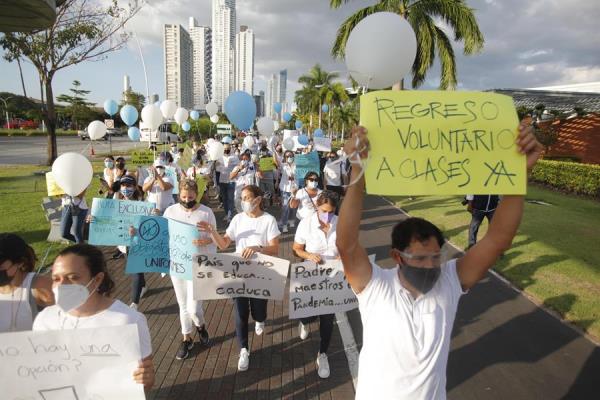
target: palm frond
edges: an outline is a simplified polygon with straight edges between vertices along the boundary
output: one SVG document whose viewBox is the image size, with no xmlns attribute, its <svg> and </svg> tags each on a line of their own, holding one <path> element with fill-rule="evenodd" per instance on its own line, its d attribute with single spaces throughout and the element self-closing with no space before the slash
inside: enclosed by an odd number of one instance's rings
<svg viewBox="0 0 600 400">
<path fill-rule="evenodd" d="M 345 54 L 345 47 L 350 33 L 358 23 L 368 16 L 374 13 L 386 10 L 387 3 L 380 2 L 372 6 L 365 7 L 349 17 L 345 20 L 337 31 L 336 38 L 331 53 L 334 58 L 339 59 L 343 58 Z"/>
<path fill-rule="evenodd" d="M 436 39 L 437 47 L 441 68 L 441 75 L 439 88 L 442 90 L 451 89 L 455 89 L 457 84 L 457 77 L 455 57 L 451 42 L 442 29 L 436 27 Z"/>
<path fill-rule="evenodd" d="M 433 18 L 417 9 L 408 14 L 408 20 L 416 34 L 417 44 L 417 53 L 412 68 L 413 77 L 412 84 L 413 87 L 418 87 L 424 82 L 427 72 L 433 64 L 435 59 L 435 53 L 436 27 Z"/>
</svg>

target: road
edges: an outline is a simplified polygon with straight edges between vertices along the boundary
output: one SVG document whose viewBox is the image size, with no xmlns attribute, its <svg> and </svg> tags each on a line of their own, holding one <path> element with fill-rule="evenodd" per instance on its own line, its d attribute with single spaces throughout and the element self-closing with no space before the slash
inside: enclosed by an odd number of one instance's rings
<svg viewBox="0 0 600 400">
<path fill-rule="evenodd" d="M 47 137 L 3 137 L 0 137 L 0 165 L 15 164 L 45 164 L 47 157 L 46 153 L 47 147 Z M 83 141 L 77 137 L 57 137 L 58 155 L 68 152 L 84 152 L 89 155 L 90 140 Z M 130 141 L 127 136 L 112 138 L 112 146 L 113 152 L 117 152 L 127 150 L 135 147 L 136 143 Z M 96 154 L 109 152 L 109 142 L 101 140 L 94 142 L 94 150 Z M 137 147 L 144 148 L 148 145 L 144 143 L 137 143 Z"/>
</svg>

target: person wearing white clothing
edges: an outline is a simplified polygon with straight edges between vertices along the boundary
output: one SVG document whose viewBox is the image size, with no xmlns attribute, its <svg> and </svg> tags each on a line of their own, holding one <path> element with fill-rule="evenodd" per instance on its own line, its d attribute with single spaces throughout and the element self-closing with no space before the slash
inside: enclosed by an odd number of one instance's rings
<svg viewBox="0 0 600 400">
<path fill-rule="evenodd" d="M 521 221 L 524 205 L 523 196 L 506 196 L 496 211 L 496 215 L 483 239 L 465 253 L 462 258 L 441 263 L 441 248 L 444 244 L 444 238 L 440 230 L 430 222 L 420 218 L 407 218 L 393 228 L 390 254 L 397 264 L 395 268 L 385 270 L 370 262 L 366 250 L 358 243 L 365 183 L 361 163 L 352 166 L 351 181 L 356 183 L 349 187 L 340 211 L 336 244 L 342 260 L 346 277 L 358 299 L 363 327 L 363 347 L 360 354 L 356 399 L 427 399 L 442 400 L 446 398 L 446 370 L 452 330 L 460 296 L 482 279 L 503 252 L 509 248 Z M 526 162 L 529 169 L 534 166 L 543 149 L 533 134 L 533 129 L 527 124 L 521 124 L 516 149 L 526 156 Z M 369 145 L 365 127 L 356 127 L 345 145 L 346 154 L 368 158 Z"/>
<path fill-rule="evenodd" d="M 193 345 L 192 335 L 194 326 L 198 332 L 200 343 L 207 346 L 211 343 L 206 327 L 201 300 L 193 300 L 193 281 L 184 280 L 171 275 L 171 278 L 179 307 L 181 327 L 183 339 L 176 355 L 177 359 L 182 360 L 188 358 Z M 179 204 L 171 205 L 165 212 L 163 216 L 169 219 L 197 226 L 203 222 L 213 225 L 216 224 L 215 216 L 211 209 L 197 202 L 198 190 L 196 182 L 190 179 L 181 181 L 179 197 Z M 196 239 L 192 242 L 197 248 L 198 253 L 216 253 L 217 249 L 211 238 L 204 233 L 200 239 Z"/>
<path fill-rule="evenodd" d="M 243 188 L 242 193 L 242 202 L 243 212 L 236 215 L 229 225 L 224 236 L 220 235 L 213 224 L 202 221 L 199 225 L 200 229 L 208 232 L 221 250 L 228 248 L 231 243 L 235 240 L 237 254 L 244 258 L 250 258 L 256 253 L 261 253 L 273 256 L 277 256 L 279 248 L 279 238 L 280 234 L 275 218 L 271 215 L 263 211 L 262 197 L 263 193 L 260 188 L 254 185 L 250 185 Z M 240 357 L 238 363 L 238 370 L 243 371 L 247 370 L 249 365 L 248 320 L 250 313 L 255 321 L 255 335 L 261 335 L 264 330 L 264 325 L 267 315 L 267 300 L 247 297 L 238 297 L 234 299 L 235 305 L 236 334 L 240 348 Z"/>
<path fill-rule="evenodd" d="M 157 204 L 156 205 L 157 214 L 161 214 L 165 211 L 167 207 L 174 203 L 172 194 L 174 183 L 170 177 L 165 175 L 165 163 L 161 159 L 157 159 L 154 164 L 154 166 L 150 168 L 151 173 L 144 181 L 143 188 L 144 192 L 147 192 L 147 201 Z"/>
<path fill-rule="evenodd" d="M 230 179 L 230 176 L 234 168 L 238 165 L 240 159 L 236 156 L 231 154 L 231 144 L 224 144 L 224 156 L 219 160 L 217 162 L 221 170 L 219 178 L 219 186 L 223 204 L 223 208 L 225 212 L 225 220 L 229 222 L 235 213 L 234 203 L 235 189 L 235 182 Z"/>
<path fill-rule="evenodd" d="M 254 185 L 256 181 L 256 174 L 258 171 L 258 167 L 256 163 L 251 160 L 251 156 L 249 151 L 245 151 L 240 157 L 240 162 L 232 171 L 230 175 L 230 179 L 235 182 L 235 190 L 234 199 L 235 206 L 238 212 L 242 212 L 241 205 L 241 193 L 243 188 L 249 185 Z"/>
<path fill-rule="evenodd" d="M 297 209 L 290 206 L 290 202 L 293 196 L 296 192 L 298 188 L 296 181 L 296 167 L 294 161 L 294 153 L 288 150 L 284 153 L 283 164 L 277 157 L 275 160 L 281 173 L 279 188 L 281 193 L 282 211 L 279 222 L 279 228 L 284 233 L 288 233 L 288 221 L 295 225 L 294 219 Z"/>
<path fill-rule="evenodd" d="M 318 187 L 318 182 L 319 178 L 316 172 L 311 171 L 307 173 L 304 179 L 304 187 L 296 191 L 290 202 L 290 206 L 293 208 L 297 208 L 297 217 L 301 220 L 311 215 L 317 211 L 316 200 L 322 191 Z"/>
</svg>

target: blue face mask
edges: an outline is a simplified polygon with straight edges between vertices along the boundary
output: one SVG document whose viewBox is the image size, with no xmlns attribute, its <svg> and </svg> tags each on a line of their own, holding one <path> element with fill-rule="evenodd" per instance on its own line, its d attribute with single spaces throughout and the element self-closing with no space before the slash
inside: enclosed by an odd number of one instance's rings
<svg viewBox="0 0 600 400">
<path fill-rule="evenodd" d="M 106 168 L 112 168 L 114 167 L 114 163 L 111 161 L 105 161 L 105 163 L 104 163 Z"/>
<path fill-rule="evenodd" d="M 119 190 L 124 197 L 129 198 L 134 194 L 135 190 L 132 188 L 126 187 L 124 187 Z"/>
</svg>

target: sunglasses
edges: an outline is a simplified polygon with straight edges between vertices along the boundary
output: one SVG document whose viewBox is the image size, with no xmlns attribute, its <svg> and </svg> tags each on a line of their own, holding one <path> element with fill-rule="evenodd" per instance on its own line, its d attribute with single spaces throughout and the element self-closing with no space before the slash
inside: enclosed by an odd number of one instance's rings
<svg viewBox="0 0 600 400">
<path fill-rule="evenodd" d="M 319 180 L 316 178 L 307 178 L 307 181 L 315 182 Z"/>
</svg>

